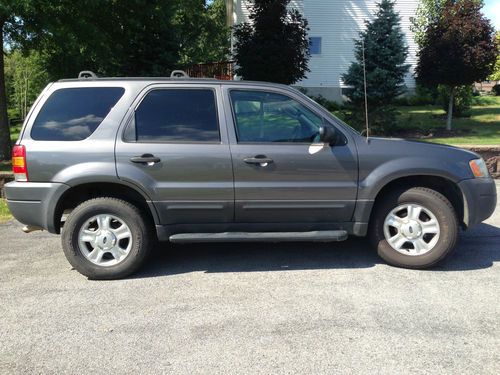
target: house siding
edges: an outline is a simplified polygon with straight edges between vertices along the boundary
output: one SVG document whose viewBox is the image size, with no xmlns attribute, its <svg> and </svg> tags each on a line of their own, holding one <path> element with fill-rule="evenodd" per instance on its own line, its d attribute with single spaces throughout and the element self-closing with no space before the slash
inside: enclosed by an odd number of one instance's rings
<svg viewBox="0 0 500 375">
<path fill-rule="evenodd" d="M 354 59 L 354 39 L 358 38 L 360 31 L 365 29 L 365 20 L 372 20 L 376 9 L 377 0 L 292 0 L 289 8 L 296 8 L 305 16 L 309 23 L 309 37 L 322 37 L 321 46 L 321 55 L 311 55 L 309 66 L 310 71 L 305 79 L 297 83 L 297 85 L 308 88 L 314 93 L 319 93 L 336 99 L 340 99 L 341 88 L 345 86 L 342 81 L 341 75 L 346 72 L 350 64 Z M 396 0 L 395 8 L 401 19 L 401 27 L 406 37 L 406 43 L 409 48 L 409 54 L 406 63 L 411 65 L 410 71 L 405 78 L 405 83 L 409 89 L 413 89 L 415 85 L 413 74 L 416 58 L 416 52 L 417 48 L 410 27 L 410 17 L 414 16 L 418 5 L 418 1 L 412 0 Z M 234 24 L 248 21 L 249 5 L 248 0 L 234 0 L 233 14 Z"/>
</svg>

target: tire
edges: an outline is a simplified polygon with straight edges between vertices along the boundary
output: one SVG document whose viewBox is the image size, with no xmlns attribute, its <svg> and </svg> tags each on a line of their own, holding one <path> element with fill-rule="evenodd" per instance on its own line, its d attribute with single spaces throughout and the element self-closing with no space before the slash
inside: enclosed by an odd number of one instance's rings
<svg viewBox="0 0 500 375">
<path fill-rule="evenodd" d="M 77 271 L 91 279 L 101 280 L 108 279 L 118 279 L 126 277 L 138 270 L 147 258 L 151 247 L 154 242 L 150 229 L 149 223 L 137 207 L 120 199 L 106 197 L 92 199 L 84 202 L 75 208 L 68 217 L 62 231 L 62 246 L 66 257 L 69 262 Z"/>
<path fill-rule="evenodd" d="M 423 187 L 413 187 L 408 189 L 395 191 L 387 195 L 380 203 L 376 204 L 370 223 L 369 238 L 381 258 L 391 265 L 404 268 L 423 269 L 434 266 L 440 262 L 452 252 L 457 242 L 459 232 L 457 215 L 449 200 L 437 191 Z M 437 233 L 424 233 L 428 231 Z M 434 225 L 437 220 L 438 226 Z"/>
</svg>

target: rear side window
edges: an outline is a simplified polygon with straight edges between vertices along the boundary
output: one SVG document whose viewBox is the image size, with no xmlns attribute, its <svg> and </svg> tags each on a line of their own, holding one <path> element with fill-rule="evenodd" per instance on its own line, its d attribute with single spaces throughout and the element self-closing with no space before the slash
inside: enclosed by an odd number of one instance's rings
<svg viewBox="0 0 500 375">
<path fill-rule="evenodd" d="M 89 87 L 87 88 L 74 88 L 60 89 L 54 92 L 45 103 L 39 113 L 33 125 L 31 132 L 31 138 L 35 140 L 50 141 L 79 141 L 87 138 L 95 131 L 124 93 L 124 88 L 118 87 Z"/>
<path fill-rule="evenodd" d="M 219 130 L 214 90 L 209 89 L 156 89 L 147 94 L 137 109 L 135 115 L 135 120 L 131 128 L 127 130 L 125 137 L 127 141 L 148 142 L 168 142 L 185 143 L 194 142 L 220 142 Z"/>
</svg>

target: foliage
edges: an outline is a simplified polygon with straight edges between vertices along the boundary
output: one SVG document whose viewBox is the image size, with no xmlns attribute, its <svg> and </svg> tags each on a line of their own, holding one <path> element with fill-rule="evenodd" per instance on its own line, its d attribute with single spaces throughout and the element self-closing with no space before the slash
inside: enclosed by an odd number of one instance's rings
<svg viewBox="0 0 500 375">
<path fill-rule="evenodd" d="M 215 0 L 206 5 L 204 0 L 185 0 L 180 2 L 174 17 L 174 24 L 178 30 L 178 34 L 180 46 L 180 54 L 179 65 L 183 66 L 195 63 L 201 63 L 221 61 L 228 59 L 230 51 L 230 30 L 226 24 L 226 9 L 224 0 Z"/>
<path fill-rule="evenodd" d="M 290 0 L 253 0 L 251 7 L 250 17 L 251 23 L 243 23 L 234 27 L 234 58 L 237 64 L 236 73 L 247 80 L 258 80 L 288 84 L 292 84 L 306 77 L 308 70 L 309 48 L 307 20 L 295 9 L 286 10 Z"/>
<path fill-rule="evenodd" d="M 417 84 L 414 95 L 408 95 L 397 98 L 394 102 L 395 105 L 412 106 L 433 105 L 437 102 L 438 92 L 436 88 L 430 88 L 422 86 Z"/>
<path fill-rule="evenodd" d="M 378 5 L 374 20 L 366 22 L 366 30 L 360 33 L 360 39 L 355 41 L 355 61 L 351 63 L 347 73 L 342 76 L 345 84 L 353 87 L 346 93 L 352 107 L 350 121 L 356 126 L 364 124 L 364 106 L 365 93 L 363 67 L 363 46 L 366 70 L 366 86 L 369 114 L 370 128 L 389 129 L 394 125 L 395 116 L 394 110 L 390 105 L 397 97 L 405 92 L 404 77 L 409 69 L 409 65 L 405 63 L 408 51 L 400 25 L 400 18 L 394 9 L 394 2 L 389 0 L 383 0 Z"/>
<path fill-rule="evenodd" d="M 336 102 L 331 100 L 329 100 L 324 97 L 321 94 L 317 96 L 312 95 L 308 95 L 309 97 L 322 106 L 331 112 L 339 110 L 343 107 L 342 106 Z"/>
<path fill-rule="evenodd" d="M 43 63 L 51 80 L 74 77 L 82 70 L 94 70 L 98 75 L 121 76 L 160 76 L 169 75 L 171 70 L 191 62 L 205 62 L 226 59 L 229 47 L 229 32 L 225 24 L 225 4 L 223 0 L 208 1 L 204 0 L 130 0 L 126 1 L 92 0 L 69 1 L 65 0 L 0 0 L 0 27 L 4 47 L 6 41 L 12 50 L 19 49 L 29 57 L 32 50 L 38 53 L 37 62 Z M 7 115 L 2 59 L 0 59 L 0 160 L 10 157 Z"/>
<path fill-rule="evenodd" d="M 500 81 L 500 32 L 499 30 L 496 34 L 496 42 L 498 50 L 498 52 L 493 72 L 488 78 L 489 80 L 496 81 Z"/>
<path fill-rule="evenodd" d="M 5 199 L 0 198 L 0 224 L 3 223 L 7 222 L 8 220 L 12 219 L 12 216 L 10 212 L 6 203 Z"/>
<path fill-rule="evenodd" d="M 416 12 L 415 17 L 410 17 L 411 26 L 410 27 L 411 31 L 414 33 L 414 37 L 417 44 L 420 47 L 425 44 L 425 35 L 427 27 L 431 24 L 438 21 L 442 14 L 442 11 L 447 1 L 448 0 L 420 0 Z"/>
<path fill-rule="evenodd" d="M 451 130 L 451 122 L 453 110 L 453 97 L 458 86 L 470 85 L 475 82 L 484 80 L 491 72 L 497 55 L 497 48 L 493 35 L 494 30 L 489 20 L 484 17 L 481 12 L 482 2 L 475 0 L 461 0 L 455 1 L 447 0 L 442 10 L 441 16 L 434 20 L 427 26 L 418 55 L 418 62 L 416 68 L 417 82 L 431 87 L 441 84 L 449 87 L 450 97 L 448 113 L 447 128 Z"/>
<path fill-rule="evenodd" d="M 39 53 L 34 51 L 25 56 L 18 50 L 14 50 L 5 56 L 5 73 L 7 96 L 9 107 L 11 110 L 9 116 L 10 120 L 17 119 L 24 119 L 31 105 L 39 94 L 49 81 L 48 75 L 44 68 L 44 62 Z"/>
<path fill-rule="evenodd" d="M 497 84 L 493 86 L 492 91 L 493 92 L 495 96 L 500 96 L 500 84 Z"/>
<path fill-rule="evenodd" d="M 454 91 L 452 115 L 454 117 L 466 117 L 470 115 L 469 111 L 471 107 L 473 99 L 473 88 L 469 85 L 464 86 L 460 86 L 456 87 Z M 439 85 L 438 88 L 439 97 L 438 98 L 438 103 L 445 112 L 447 112 L 449 104 L 450 96 L 450 88 L 445 85 Z"/>
</svg>

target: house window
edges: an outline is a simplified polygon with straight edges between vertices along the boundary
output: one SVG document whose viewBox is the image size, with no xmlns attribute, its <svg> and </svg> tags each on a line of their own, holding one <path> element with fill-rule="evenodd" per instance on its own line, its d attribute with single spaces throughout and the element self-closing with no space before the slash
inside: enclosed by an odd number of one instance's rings
<svg viewBox="0 0 500 375">
<path fill-rule="evenodd" d="M 309 40 L 309 50 L 311 55 L 316 55 L 321 54 L 321 46 L 322 38 L 320 37 L 310 37 Z"/>
</svg>

